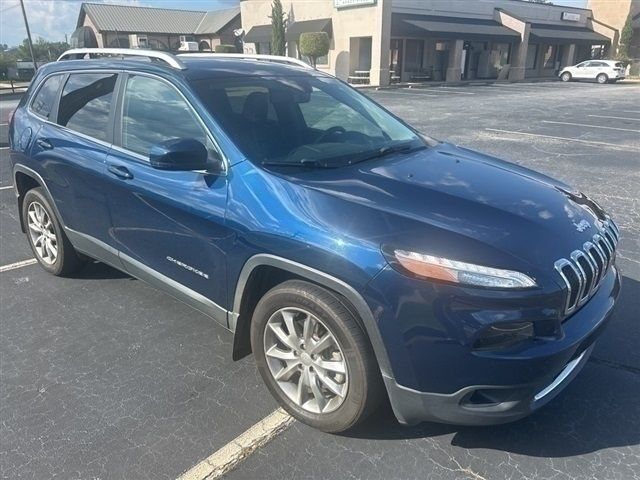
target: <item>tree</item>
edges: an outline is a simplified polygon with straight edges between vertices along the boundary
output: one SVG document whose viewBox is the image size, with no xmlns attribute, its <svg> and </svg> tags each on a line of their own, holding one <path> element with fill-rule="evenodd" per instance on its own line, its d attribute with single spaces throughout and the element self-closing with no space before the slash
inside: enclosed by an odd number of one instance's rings
<svg viewBox="0 0 640 480">
<path fill-rule="evenodd" d="M 275 55 L 285 56 L 285 16 L 281 2 L 281 0 L 273 0 L 271 17 L 272 27 L 271 54 Z"/>
<path fill-rule="evenodd" d="M 628 61 L 629 59 L 630 50 L 629 48 L 633 37 L 632 16 L 630 11 L 620 35 L 618 52 L 616 58 L 623 61 Z"/>
<path fill-rule="evenodd" d="M 317 59 L 328 54 L 330 46 L 330 42 L 328 34 L 325 32 L 309 32 L 300 34 L 299 46 L 299 50 L 301 54 L 310 58 L 313 67 L 315 68 L 316 66 Z"/>
<path fill-rule="evenodd" d="M 62 53 L 70 48 L 68 43 L 64 42 L 48 42 L 41 38 L 32 44 L 36 61 L 55 61 Z M 17 53 L 18 58 L 23 59 L 30 59 L 31 57 L 29 50 L 28 41 L 26 38 L 22 44 L 18 46 Z"/>
</svg>

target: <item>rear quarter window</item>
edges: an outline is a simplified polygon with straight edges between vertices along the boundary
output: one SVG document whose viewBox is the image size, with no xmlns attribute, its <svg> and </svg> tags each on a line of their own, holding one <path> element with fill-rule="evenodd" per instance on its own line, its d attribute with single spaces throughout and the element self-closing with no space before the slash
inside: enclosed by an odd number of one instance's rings
<svg viewBox="0 0 640 480">
<path fill-rule="evenodd" d="M 31 111 L 40 117 L 48 120 L 54 105 L 63 77 L 62 75 L 54 75 L 46 79 L 34 97 L 30 107 Z"/>
</svg>

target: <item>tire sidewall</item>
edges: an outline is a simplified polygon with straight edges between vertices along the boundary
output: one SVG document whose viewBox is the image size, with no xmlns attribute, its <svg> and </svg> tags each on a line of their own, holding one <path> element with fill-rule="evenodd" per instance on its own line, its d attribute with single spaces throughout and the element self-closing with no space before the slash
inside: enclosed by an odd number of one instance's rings
<svg viewBox="0 0 640 480">
<path fill-rule="evenodd" d="M 608 76 L 605 74 L 600 74 L 596 77 L 596 81 L 600 84 L 606 84 L 608 81 Z M 601 81 L 601 78 L 604 78 L 604 81 Z"/>
<path fill-rule="evenodd" d="M 35 188 L 27 192 L 24 199 L 22 207 L 22 216 L 29 245 L 36 259 L 42 268 L 55 275 L 59 275 L 63 268 L 65 257 L 65 251 L 63 239 L 64 233 L 51 205 L 51 204 L 40 188 Z M 29 232 L 28 215 L 28 209 L 30 204 L 36 201 L 45 209 L 51 220 L 57 241 L 58 252 L 56 260 L 53 264 L 47 264 L 41 259 L 35 248 Z"/>
<path fill-rule="evenodd" d="M 367 393 L 367 384 L 364 372 L 366 368 L 362 356 L 366 352 L 359 352 L 351 336 L 335 316 L 335 312 L 320 300 L 301 295 L 295 288 L 268 292 L 259 303 L 254 312 L 251 330 L 251 344 L 260 374 L 271 393 L 279 400 L 285 410 L 299 420 L 323 431 L 341 431 L 350 427 L 361 416 Z M 269 370 L 264 350 L 264 332 L 268 321 L 274 313 L 285 307 L 293 307 L 305 310 L 314 315 L 329 329 L 336 339 L 346 360 L 348 379 L 349 384 L 344 402 L 332 413 L 317 414 L 304 410 L 293 402 L 284 394 Z"/>
</svg>

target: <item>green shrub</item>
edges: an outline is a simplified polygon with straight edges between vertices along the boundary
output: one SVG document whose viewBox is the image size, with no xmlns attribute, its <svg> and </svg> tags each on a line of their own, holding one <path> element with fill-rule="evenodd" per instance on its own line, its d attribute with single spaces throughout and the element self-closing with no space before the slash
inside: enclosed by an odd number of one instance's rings
<svg viewBox="0 0 640 480">
<path fill-rule="evenodd" d="M 219 44 L 221 45 L 216 45 L 214 51 L 216 53 L 237 53 L 237 48 L 233 45 L 223 44 Z"/>
<path fill-rule="evenodd" d="M 317 59 L 328 54 L 330 46 L 330 42 L 328 34 L 325 32 L 308 32 L 300 34 L 299 46 L 299 50 L 301 54 L 310 58 L 313 66 L 315 69 Z"/>
</svg>

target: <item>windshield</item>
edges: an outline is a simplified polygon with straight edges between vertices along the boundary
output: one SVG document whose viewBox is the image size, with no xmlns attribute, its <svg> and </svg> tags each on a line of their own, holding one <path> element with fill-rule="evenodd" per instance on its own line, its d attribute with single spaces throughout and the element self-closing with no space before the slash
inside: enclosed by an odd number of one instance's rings
<svg viewBox="0 0 640 480">
<path fill-rule="evenodd" d="M 393 151 L 404 151 L 425 147 L 425 142 L 409 128 L 362 95 L 335 79 L 322 77 L 305 76 L 301 77 L 248 77 L 200 80 L 192 82 L 198 94 L 211 113 L 248 159 L 264 165 L 318 167 L 337 167 L 385 155 Z"/>
</svg>

